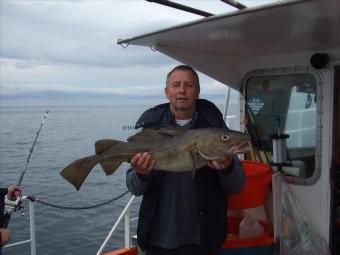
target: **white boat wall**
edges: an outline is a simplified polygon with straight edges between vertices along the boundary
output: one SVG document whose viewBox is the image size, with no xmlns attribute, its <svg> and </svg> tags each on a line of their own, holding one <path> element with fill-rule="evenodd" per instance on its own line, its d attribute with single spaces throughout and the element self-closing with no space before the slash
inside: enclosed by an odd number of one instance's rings
<svg viewBox="0 0 340 255">
<path fill-rule="evenodd" d="M 270 160 L 272 148 L 269 136 L 277 131 L 278 127 L 290 136 L 287 141 L 287 156 L 289 163 L 283 170 L 290 187 L 307 215 L 313 223 L 321 237 L 326 240 L 334 255 L 339 248 L 339 236 L 335 236 L 339 228 L 336 223 L 340 197 L 336 192 L 340 185 L 340 177 L 336 178 L 336 173 L 340 171 L 340 109 L 339 105 L 340 91 L 340 0 L 301 0 L 299 1 L 283 1 L 259 7 L 244 9 L 223 15 L 212 16 L 152 33 L 117 41 L 122 45 L 139 45 L 149 47 L 191 66 L 216 80 L 241 92 L 242 96 L 241 120 L 247 110 L 246 104 L 255 119 L 254 123 L 259 134 L 260 149 L 266 152 Z M 240 122 L 241 129 L 245 129 L 244 121 Z"/>
</svg>

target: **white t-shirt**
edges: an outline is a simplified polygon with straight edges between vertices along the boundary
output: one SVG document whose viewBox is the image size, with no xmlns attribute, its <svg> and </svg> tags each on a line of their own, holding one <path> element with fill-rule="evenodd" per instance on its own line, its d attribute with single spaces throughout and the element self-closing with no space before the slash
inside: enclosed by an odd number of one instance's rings
<svg viewBox="0 0 340 255">
<path fill-rule="evenodd" d="M 184 126 L 189 123 L 190 123 L 192 119 L 186 119 L 182 120 L 178 119 L 175 119 L 176 124 L 180 126 Z"/>
</svg>

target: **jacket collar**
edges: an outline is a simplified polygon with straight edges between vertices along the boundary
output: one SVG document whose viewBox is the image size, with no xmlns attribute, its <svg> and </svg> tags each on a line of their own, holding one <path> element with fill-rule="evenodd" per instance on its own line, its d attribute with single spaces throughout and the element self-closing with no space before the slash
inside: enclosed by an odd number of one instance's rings
<svg viewBox="0 0 340 255">
<path fill-rule="evenodd" d="M 152 128 L 157 129 L 171 125 L 175 125 L 175 118 L 171 112 L 169 103 L 164 103 L 151 108 L 145 111 L 138 120 L 135 126 L 136 129 L 141 128 Z M 198 128 L 204 126 L 221 127 L 225 127 L 221 112 L 217 108 L 214 104 L 207 100 L 201 99 L 196 100 L 196 112 L 194 113 L 191 128 Z"/>
</svg>

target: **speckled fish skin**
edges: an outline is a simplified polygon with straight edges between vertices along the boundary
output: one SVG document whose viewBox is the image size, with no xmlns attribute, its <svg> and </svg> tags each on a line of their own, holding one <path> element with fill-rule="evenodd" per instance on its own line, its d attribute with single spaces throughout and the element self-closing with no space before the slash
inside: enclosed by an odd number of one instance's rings
<svg viewBox="0 0 340 255">
<path fill-rule="evenodd" d="M 138 153 L 149 152 L 156 163 L 154 169 L 165 171 L 178 172 L 183 172 L 194 171 L 206 165 L 208 160 L 218 159 L 228 155 L 245 152 L 248 150 L 249 135 L 237 131 L 220 128 L 207 128 L 186 130 L 178 127 L 171 127 L 158 130 L 146 129 L 129 138 L 126 142 L 108 139 L 100 140 L 95 143 L 96 155 L 82 158 L 73 162 L 63 169 L 60 174 L 78 190 L 79 190 L 89 173 L 95 165 L 100 164 L 107 176 L 110 175 L 124 162 L 129 162 L 134 155 Z"/>
</svg>

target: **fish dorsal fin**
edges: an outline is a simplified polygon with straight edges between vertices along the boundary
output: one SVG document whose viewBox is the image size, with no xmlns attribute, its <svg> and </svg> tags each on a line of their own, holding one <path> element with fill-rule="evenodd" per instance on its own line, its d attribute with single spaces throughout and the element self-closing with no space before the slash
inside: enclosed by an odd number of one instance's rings
<svg viewBox="0 0 340 255">
<path fill-rule="evenodd" d="M 153 139 L 162 138 L 163 136 L 159 134 L 157 130 L 151 129 L 145 129 L 141 131 L 132 136 L 131 136 L 126 140 L 129 142 L 139 140 L 148 140 Z"/>
<path fill-rule="evenodd" d="M 121 143 L 122 142 L 118 140 L 108 139 L 104 139 L 96 141 L 95 146 L 95 152 L 97 155 L 105 151 L 111 147 L 119 143 Z"/>
<path fill-rule="evenodd" d="M 185 128 L 174 126 L 169 126 L 171 127 L 162 128 L 158 130 L 159 134 L 165 135 L 168 136 L 176 136 L 183 135 L 187 130 Z"/>
</svg>

